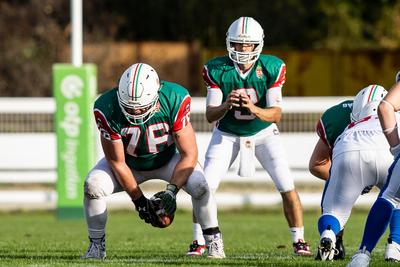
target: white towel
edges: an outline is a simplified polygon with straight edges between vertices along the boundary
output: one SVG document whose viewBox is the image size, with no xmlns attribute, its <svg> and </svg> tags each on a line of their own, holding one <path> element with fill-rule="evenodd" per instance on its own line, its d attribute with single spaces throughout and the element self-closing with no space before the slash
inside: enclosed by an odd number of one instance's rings
<svg viewBox="0 0 400 267">
<path fill-rule="evenodd" d="M 255 146 L 254 141 L 252 137 L 240 137 L 240 161 L 239 166 L 238 175 L 242 177 L 253 177 L 255 173 L 255 157 L 254 159 L 255 151 Z"/>
</svg>

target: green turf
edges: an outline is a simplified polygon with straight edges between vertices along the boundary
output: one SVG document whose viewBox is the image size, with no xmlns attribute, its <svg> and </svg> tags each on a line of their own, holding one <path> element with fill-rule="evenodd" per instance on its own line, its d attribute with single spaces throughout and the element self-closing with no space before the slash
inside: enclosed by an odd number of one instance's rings
<svg viewBox="0 0 400 267">
<path fill-rule="evenodd" d="M 240 211 L 220 212 L 219 217 L 220 225 L 224 235 L 225 251 L 228 258 L 221 260 L 210 260 L 205 257 L 197 258 L 192 258 L 184 256 L 192 237 L 191 214 L 186 211 L 178 211 L 174 222 L 169 228 L 161 229 L 154 228 L 140 221 L 134 212 L 113 212 L 109 215 L 107 230 L 107 259 L 103 261 L 86 261 L 78 259 L 86 249 L 88 244 L 85 221 L 81 220 L 58 221 L 51 212 L 0 213 L 0 266 L 116 266 L 127 265 L 150 266 L 207 266 L 211 265 L 232 266 L 345 266 L 350 256 L 356 249 L 360 240 L 365 221 L 366 211 L 360 211 L 353 213 L 347 226 L 344 239 L 346 248 L 348 253 L 346 261 L 332 262 L 318 262 L 311 258 L 297 257 L 292 254 L 290 235 L 281 210 L 273 211 L 256 210 L 246 211 Z M 306 238 L 311 244 L 313 252 L 315 252 L 318 236 L 316 224 L 319 214 L 318 210 L 305 212 Z M 371 266 L 394 266 L 383 261 L 384 243 L 383 237 L 374 252 Z"/>
</svg>

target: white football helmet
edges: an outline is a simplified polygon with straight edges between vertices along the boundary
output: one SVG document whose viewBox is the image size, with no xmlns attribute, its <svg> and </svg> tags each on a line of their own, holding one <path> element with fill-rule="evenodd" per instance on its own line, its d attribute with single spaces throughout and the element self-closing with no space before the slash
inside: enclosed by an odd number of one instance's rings
<svg viewBox="0 0 400 267">
<path fill-rule="evenodd" d="M 120 107 L 127 120 L 134 125 L 139 125 L 148 121 L 154 114 L 157 110 L 157 101 L 158 103 L 160 85 L 159 78 L 155 70 L 150 66 L 144 63 L 136 63 L 128 68 L 122 75 L 120 79 L 117 94 Z"/>
<path fill-rule="evenodd" d="M 387 92 L 382 86 L 373 84 L 375 85 L 370 85 L 366 87 L 359 91 L 355 98 L 353 103 L 352 112 L 350 116 L 352 122 L 357 121 L 361 119 L 360 114 L 364 106 L 373 101 L 379 101 L 383 99 L 387 93 Z"/>
<path fill-rule="evenodd" d="M 240 17 L 231 24 L 227 32 L 226 43 L 227 48 L 230 59 L 235 62 L 239 64 L 246 64 L 255 62 L 259 57 L 262 51 L 264 34 L 263 29 L 257 21 L 250 17 Z M 235 51 L 233 44 L 236 43 L 249 44 L 253 44 L 256 46 L 252 52 L 245 52 Z"/>
<path fill-rule="evenodd" d="M 359 119 L 362 119 L 368 116 L 377 115 L 377 110 L 379 105 L 381 101 L 380 100 L 376 100 L 368 103 L 362 108 L 359 115 Z"/>
</svg>

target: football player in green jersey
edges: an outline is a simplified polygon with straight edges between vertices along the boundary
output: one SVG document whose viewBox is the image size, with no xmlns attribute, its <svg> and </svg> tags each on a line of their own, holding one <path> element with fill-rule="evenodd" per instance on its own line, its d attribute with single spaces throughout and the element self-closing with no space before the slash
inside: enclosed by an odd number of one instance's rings
<svg viewBox="0 0 400 267">
<path fill-rule="evenodd" d="M 274 56 L 261 54 L 263 46 L 264 33 L 259 23 L 251 17 L 240 17 L 229 26 L 226 41 L 228 56 L 218 57 L 207 62 L 203 70 L 203 77 L 207 87 L 207 98 L 206 117 L 208 121 L 216 123 L 206 155 L 204 171 L 208 184 L 214 193 L 217 189 L 221 179 L 226 173 L 240 152 L 240 162 L 239 175 L 244 176 L 251 176 L 254 172 L 254 155 L 258 160 L 271 177 L 282 197 L 284 212 L 291 232 L 294 251 L 297 255 L 311 255 L 309 246 L 304 239 L 303 219 L 301 202 L 297 194 L 276 123 L 281 119 L 282 87 L 285 81 L 286 66 L 282 60 Z M 196 246 L 190 246 L 189 255 L 196 255 L 196 248 L 203 243 L 199 225 L 194 224 L 194 238 Z"/>
<path fill-rule="evenodd" d="M 118 88 L 111 89 L 100 96 L 94 104 L 94 114 L 100 134 L 103 151 L 105 156 L 96 164 L 86 177 L 84 189 L 84 207 L 90 242 L 89 248 L 83 258 L 97 258 L 102 259 L 106 258 L 105 237 L 105 229 L 107 218 L 106 197 L 118 192 L 125 191 L 131 199 L 141 219 L 157 227 L 165 227 L 171 224 L 176 207 L 176 194 L 182 188 L 191 196 L 194 212 L 200 223 L 208 249 L 208 256 L 212 258 L 225 258 L 222 237 L 218 226 L 216 202 L 207 184 L 203 171 L 197 160 L 198 155 L 195 134 L 190 122 L 190 109 L 191 99 L 186 89 L 177 84 L 165 81 L 160 81 L 156 72 L 151 66 L 143 63 L 138 63 L 129 67 L 121 76 Z M 138 185 L 150 179 L 160 179 L 168 182 L 166 189 L 158 193 L 150 200 L 145 197 Z M 160 224 L 159 212 L 162 212 L 156 204 L 163 203 L 163 210 L 169 217 Z"/>
</svg>

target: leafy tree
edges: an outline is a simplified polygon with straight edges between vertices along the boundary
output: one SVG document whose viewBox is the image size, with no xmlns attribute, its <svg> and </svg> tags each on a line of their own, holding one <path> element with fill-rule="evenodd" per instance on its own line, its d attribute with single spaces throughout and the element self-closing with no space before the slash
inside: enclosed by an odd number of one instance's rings
<svg viewBox="0 0 400 267">
<path fill-rule="evenodd" d="M 265 44 L 266 49 L 293 50 L 327 49 L 336 51 L 366 49 L 400 49 L 400 0 L 289 0 L 283 1 L 261 0 L 176 0 L 172 1 L 158 0 L 145 1 L 133 0 L 92 0 L 83 2 L 84 18 L 84 41 L 91 43 L 130 41 L 195 41 L 200 43 L 204 49 L 224 49 L 226 31 L 231 22 L 241 16 L 252 16 L 258 20 L 265 30 Z M 1 0 L 0 5 L 0 74 L 0 96 L 51 96 L 51 67 L 53 63 L 59 61 L 61 50 L 70 41 L 70 0 Z"/>
</svg>

